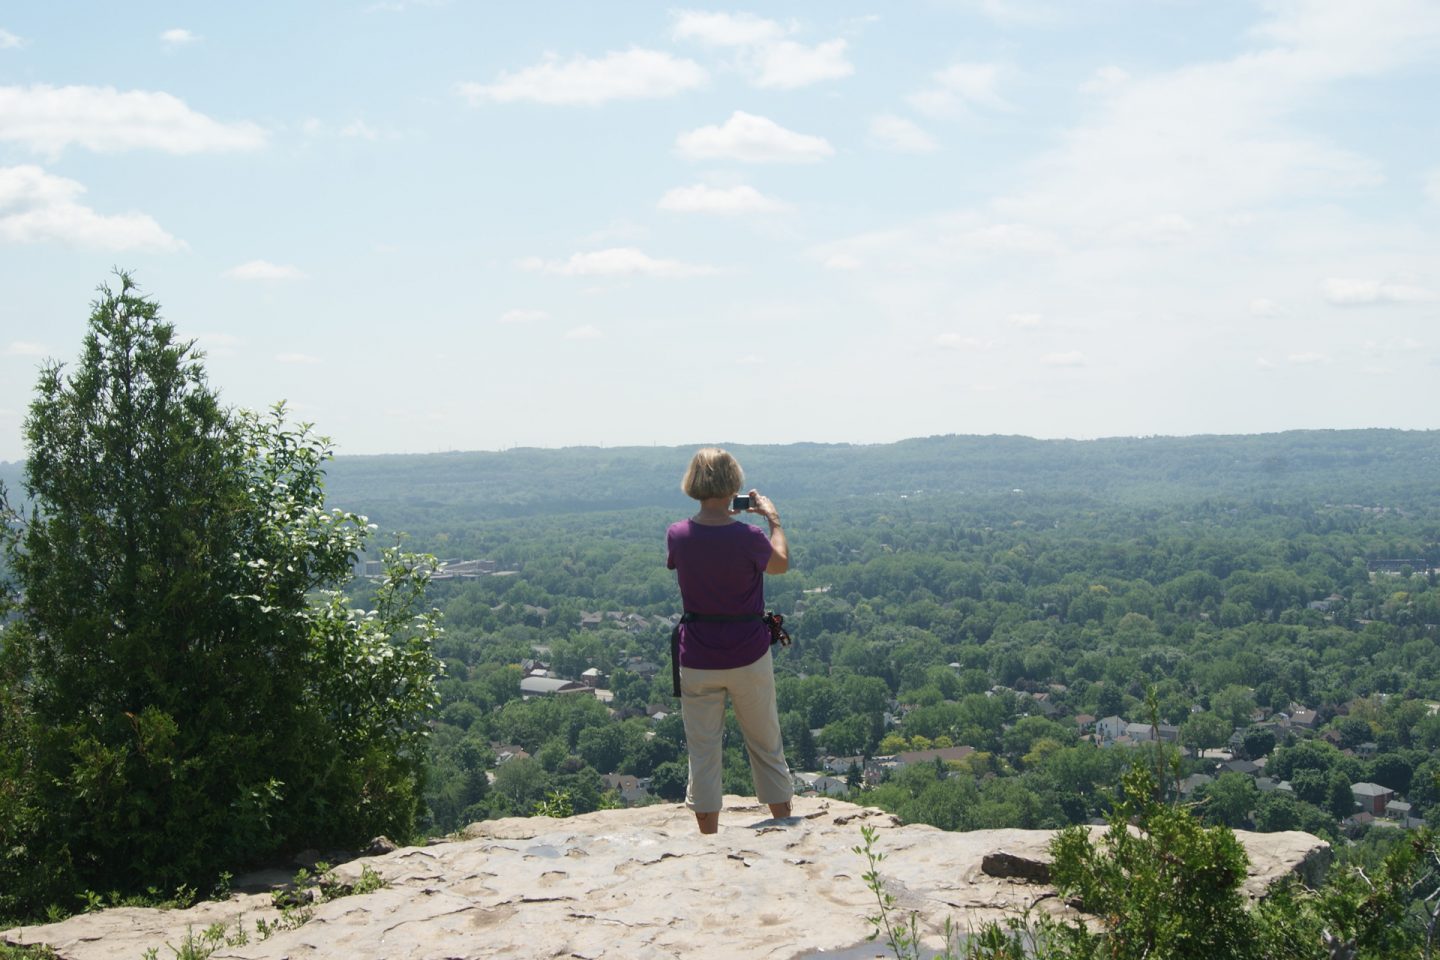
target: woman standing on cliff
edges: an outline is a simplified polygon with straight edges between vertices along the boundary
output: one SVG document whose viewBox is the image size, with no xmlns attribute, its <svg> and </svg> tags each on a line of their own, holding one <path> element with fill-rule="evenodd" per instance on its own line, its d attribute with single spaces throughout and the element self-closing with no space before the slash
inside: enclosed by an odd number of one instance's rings
<svg viewBox="0 0 1440 960">
<path fill-rule="evenodd" d="M 700 503 L 698 513 L 667 528 L 667 567 L 676 570 L 685 613 L 678 628 L 678 669 L 681 709 L 690 761 L 686 805 L 694 812 L 701 834 L 716 833 L 722 801 L 722 741 L 727 693 L 746 743 L 758 800 L 768 805 L 774 818 L 790 817 L 793 788 L 784 753 L 777 713 L 770 628 L 764 620 L 763 574 L 784 574 L 789 566 L 788 544 L 773 502 L 752 489 L 747 503 L 735 501 L 745 479 L 737 461 L 723 449 L 705 448 L 695 453 L 680 485 L 686 494 Z M 756 527 L 733 519 L 741 512 L 759 513 L 769 524 L 769 537 Z"/>
</svg>

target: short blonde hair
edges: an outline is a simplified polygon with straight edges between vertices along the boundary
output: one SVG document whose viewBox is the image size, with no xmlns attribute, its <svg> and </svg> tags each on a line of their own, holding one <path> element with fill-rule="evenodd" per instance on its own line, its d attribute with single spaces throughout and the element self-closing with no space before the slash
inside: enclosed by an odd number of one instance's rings
<svg viewBox="0 0 1440 960">
<path fill-rule="evenodd" d="M 691 498 L 698 500 L 732 496 L 740 490 L 744 482 L 743 470 L 733 456 L 723 449 L 708 447 L 700 450 L 694 455 L 682 479 L 681 488 Z"/>
</svg>

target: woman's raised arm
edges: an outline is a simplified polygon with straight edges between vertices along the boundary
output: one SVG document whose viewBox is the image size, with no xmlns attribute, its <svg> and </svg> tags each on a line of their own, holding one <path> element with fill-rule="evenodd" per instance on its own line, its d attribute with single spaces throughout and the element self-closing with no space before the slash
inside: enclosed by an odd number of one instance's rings
<svg viewBox="0 0 1440 960">
<path fill-rule="evenodd" d="M 771 500 L 752 488 L 750 492 L 751 502 L 750 510 L 765 517 L 768 522 L 772 553 L 764 573 L 775 575 L 784 574 L 789 568 L 789 554 L 787 537 L 781 525 L 777 510 Z"/>
</svg>

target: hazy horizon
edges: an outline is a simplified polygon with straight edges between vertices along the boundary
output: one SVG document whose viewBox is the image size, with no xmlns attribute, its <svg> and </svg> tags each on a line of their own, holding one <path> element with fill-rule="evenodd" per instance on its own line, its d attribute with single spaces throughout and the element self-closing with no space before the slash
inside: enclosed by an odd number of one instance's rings
<svg viewBox="0 0 1440 960">
<path fill-rule="evenodd" d="M 1359 432 L 1375 430 L 1409 433 L 1434 433 L 1440 428 L 1363 427 L 1349 428 L 1325 428 L 1321 427 L 1244 433 L 1221 433 L 1118 435 L 1094 437 L 1042 437 L 1020 434 L 982 434 L 960 433 L 934 434 L 870 442 L 837 440 L 800 440 L 759 443 L 740 440 L 722 440 L 667 443 L 573 444 L 559 446 L 523 445 L 494 448 L 481 448 L 398 451 L 350 451 L 335 447 L 335 457 L 410 457 L 541 451 L 650 449 L 659 448 L 695 449 L 705 446 L 739 449 L 750 447 L 779 447 L 808 445 L 858 447 L 886 446 L 913 441 L 954 438 L 1029 440 L 1044 443 L 1102 443 L 1110 441 L 1149 440 L 1192 440 L 1229 437 L 1254 438 L 1295 433 L 1322 433 Z M 21 458 L 16 460 L 0 460 L 0 466 L 18 466 L 26 462 Z"/>
</svg>

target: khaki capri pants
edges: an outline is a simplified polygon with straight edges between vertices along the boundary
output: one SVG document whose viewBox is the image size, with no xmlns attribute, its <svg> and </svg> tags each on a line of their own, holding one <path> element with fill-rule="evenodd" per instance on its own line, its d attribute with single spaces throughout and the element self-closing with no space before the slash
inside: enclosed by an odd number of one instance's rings
<svg viewBox="0 0 1440 960">
<path fill-rule="evenodd" d="M 722 780 L 724 713 L 728 694 L 745 741 L 758 801 L 763 804 L 787 803 L 793 795 L 793 784 L 783 752 L 783 743 L 778 720 L 772 655 L 768 649 L 760 659 L 744 667 L 714 670 L 680 667 L 681 707 L 689 758 L 689 777 L 685 806 L 699 813 L 718 812 L 722 806 Z"/>
</svg>

